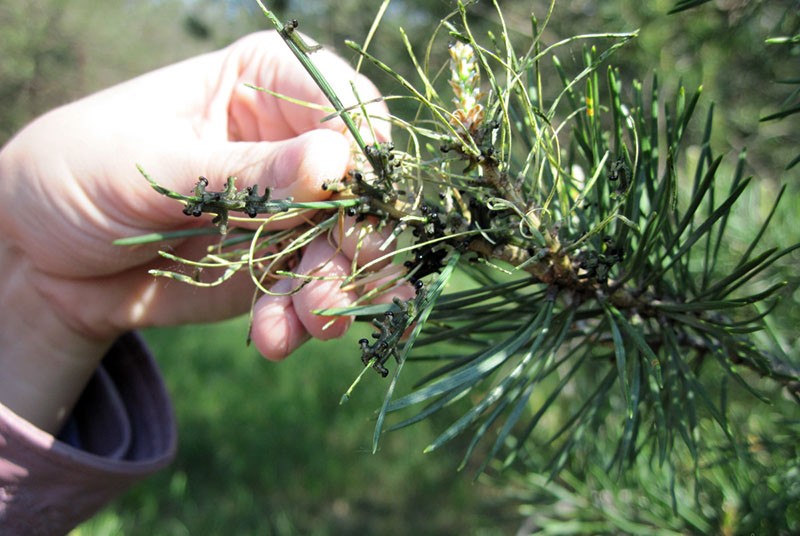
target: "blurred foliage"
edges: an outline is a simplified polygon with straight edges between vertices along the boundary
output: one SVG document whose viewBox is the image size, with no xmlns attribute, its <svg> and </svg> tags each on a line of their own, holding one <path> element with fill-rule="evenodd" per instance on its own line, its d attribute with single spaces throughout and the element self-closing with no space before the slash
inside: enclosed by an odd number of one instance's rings
<svg viewBox="0 0 800 536">
<path fill-rule="evenodd" d="M 178 457 L 172 467 L 143 483 L 79 529 L 73 536 L 199 534 L 274 535 L 451 534 L 468 532 L 484 525 L 487 535 L 503 533 L 514 525 L 502 521 L 503 511 L 482 501 L 490 492 L 460 477 L 454 469 L 458 458 L 448 451 L 429 457 L 417 455 L 432 436 L 430 428 L 393 436 L 376 456 L 370 450 L 371 413 L 382 395 L 377 390 L 339 407 L 341 395 L 360 366 L 347 349 L 352 340 L 311 343 L 289 361 L 267 365 L 254 350 L 240 350 L 247 327 L 246 318 L 218 324 L 146 331 L 145 338 L 157 354 L 175 404 L 180 438 Z"/>
<path fill-rule="evenodd" d="M 132 2 L 117 0 L 99 3 L 86 0 L 4 0 L 0 6 L 0 27 L 4 28 L 0 41 L 0 144 L 34 117 L 54 107 L 154 68 L 212 48 L 214 43 L 189 39 L 176 22 L 182 17 L 182 8 L 176 2 Z"/>
<path fill-rule="evenodd" d="M 503 482 L 502 487 L 511 499 L 522 504 L 520 511 L 525 517 L 520 533 L 555 534 L 639 534 L 643 535 L 728 534 L 794 534 L 800 525 L 800 456 L 796 443 L 783 442 L 775 449 L 785 433 L 797 438 L 799 421 L 788 422 L 776 411 L 774 422 L 754 417 L 749 424 L 759 430 L 758 435 L 751 435 L 733 453 L 725 438 L 714 435 L 715 426 L 703 427 L 702 433 L 720 446 L 719 452 L 705 460 L 699 469 L 688 466 L 660 467 L 653 462 L 638 464 L 633 472 L 620 475 L 603 470 L 602 460 L 588 458 L 582 468 L 562 474 L 556 482 L 535 471 L 519 471 Z M 696 470 L 699 476 L 696 480 L 691 477 Z"/>
</svg>

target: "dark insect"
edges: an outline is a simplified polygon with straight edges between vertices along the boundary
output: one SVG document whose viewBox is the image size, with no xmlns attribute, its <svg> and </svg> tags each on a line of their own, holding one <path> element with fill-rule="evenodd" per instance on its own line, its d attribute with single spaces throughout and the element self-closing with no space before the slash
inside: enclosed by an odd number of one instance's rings
<svg viewBox="0 0 800 536">
<path fill-rule="evenodd" d="M 602 241 L 601 252 L 593 250 L 579 252 L 577 256 L 580 266 L 583 272 L 579 275 L 579 279 L 586 279 L 593 278 L 601 284 L 606 285 L 612 268 L 624 260 L 624 251 L 622 248 L 615 246 L 614 241 L 611 237 L 604 237 Z"/>
<path fill-rule="evenodd" d="M 391 177 L 397 164 L 393 162 L 395 158 L 394 152 L 394 145 L 390 142 L 385 143 L 379 143 L 372 145 L 367 145 L 365 149 L 365 154 L 368 160 L 380 182 L 387 187 L 391 187 Z"/>
<path fill-rule="evenodd" d="M 373 333 L 372 337 L 377 340 L 371 345 L 369 339 L 363 338 L 358 341 L 361 351 L 361 360 L 365 366 L 370 364 L 381 376 L 386 377 L 389 371 L 384 365 L 392 355 L 399 363 L 399 355 L 397 351 L 397 346 L 404 332 L 411 322 L 408 303 L 397 298 L 393 299 L 393 309 L 385 312 L 383 319 L 373 319 L 373 324 L 379 331 Z"/>
<path fill-rule="evenodd" d="M 193 196 L 187 199 L 186 205 L 183 210 L 184 214 L 197 217 L 205 213 L 217 214 L 212 223 L 218 224 L 223 235 L 227 230 L 228 215 L 229 211 L 242 212 L 253 218 L 262 213 L 276 212 L 280 209 L 270 202 L 270 193 L 269 189 L 261 196 L 258 192 L 258 186 L 254 185 L 238 191 L 235 186 L 235 177 L 229 177 L 224 190 L 217 192 L 207 190 L 209 182 L 205 177 L 200 177 L 195 187 Z"/>
<path fill-rule="evenodd" d="M 300 51 L 306 54 L 310 54 L 322 48 L 322 45 L 310 45 L 303 39 L 299 33 L 295 31 L 299 25 L 297 19 L 292 19 L 285 24 L 280 32 L 284 38 L 298 47 Z"/>
<path fill-rule="evenodd" d="M 623 191 L 627 190 L 628 184 L 628 169 L 624 159 L 620 158 L 613 162 L 608 172 L 608 180 L 614 182 L 619 181 L 618 187 L 618 191 Z"/>
<path fill-rule="evenodd" d="M 442 222 L 438 210 L 424 203 L 420 208 L 421 213 L 425 216 L 426 220 L 424 224 L 417 225 L 412 232 L 419 245 L 415 250 L 414 260 L 405 261 L 404 266 L 410 271 L 414 271 L 410 281 L 414 283 L 426 276 L 440 271 L 448 252 L 448 250 L 435 241 L 444 237 L 446 233 L 446 225 Z"/>
</svg>

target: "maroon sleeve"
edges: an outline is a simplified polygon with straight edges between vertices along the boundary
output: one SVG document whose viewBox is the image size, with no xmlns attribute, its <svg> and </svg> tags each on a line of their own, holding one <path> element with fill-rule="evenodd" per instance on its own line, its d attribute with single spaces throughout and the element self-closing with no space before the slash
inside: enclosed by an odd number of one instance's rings
<svg viewBox="0 0 800 536">
<path fill-rule="evenodd" d="M 94 514 L 115 497 L 138 481 L 167 465 L 175 455 L 176 430 L 170 401 L 156 365 L 137 335 L 130 334 L 118 339 L 83 393 L 63 431 L 57 438 L 37 428 L 0 404 L 0 534 L 26 535 L 31 534 L 64 534 Z"/>
</svg>

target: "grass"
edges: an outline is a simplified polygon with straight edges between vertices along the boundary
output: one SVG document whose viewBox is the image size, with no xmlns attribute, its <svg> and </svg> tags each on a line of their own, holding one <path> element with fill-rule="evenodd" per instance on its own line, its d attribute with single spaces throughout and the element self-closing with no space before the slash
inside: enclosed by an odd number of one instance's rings
<svg viewBox="0 0 800 536">
<path fill-rule="evenodd" d="M 382 378 L 368 374 L 347 404 L 339 406 L 340 397 L 361 368 L 355 341 L 358 333 L 338 341 L 311 342 L 286 361 L 277 364 L 266 362 L 244 344 L 246 318 L 213 325 L 151 330 L 143 333 L 159 362 L 173 398 L 179 429 L 180 443 L 177 458 L 169 469 L 146 480 L 75 531 L 72 536 L 119 534 L 133 535 L 296 534 L 505 534 L 511 526 L 503 527 L 503 513 L 489 505 L 489 488 L 456 471 L 460 450 L 421 454 L 443 422 L 435 420 L 387 436 L 376 456 L 371 453 L 374 409 L 378 408 L 386 386 Z"/>
</svg>

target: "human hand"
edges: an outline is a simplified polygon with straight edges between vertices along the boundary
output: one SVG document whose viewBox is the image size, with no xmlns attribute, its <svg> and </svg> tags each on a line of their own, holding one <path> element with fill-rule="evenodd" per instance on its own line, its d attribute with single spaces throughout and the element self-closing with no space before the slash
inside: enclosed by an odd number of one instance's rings
<svg viewBox="0 0 800 536">
<path fill-rule="evenodd" d="M 237 176 L 239 185 L 258 184 L 261 191 L 272 187 L 272 198 L 292 197 L 297 201 L 321 200 L 329 196 L 321 184 L 342 178 L 350 163 L 351 147 L 340 120 L 319 123 L 326 113 L 291 103 L 245 87 L 246 82 L 307 102 L 327 104 L 323 95 L 274 31 L 246 36 L 229 47 L 145 75 L 50 112 L 26 127 L 0 153 L 0 267 L 4 276 L 0 291 L 7 306 L 0 331 L 0 401 L 42 428 L 55 432 L 112 341 L 126 331 L 147 326 L 214 321 L 243 313 L 251 304 L 252 284 L 247 277 L 235 278 L 220 287 L 204 290 L 148 275 L 148 269 L 169 267 L 157 254 L 159 244 L 126 249 L 112 244 L 116 239 L 197 224 L 184 216 L 175 201 L 156 195 L 134 167 L 138 162 L 166 188 L 189 193 L 200 175 L 210 178 L 212 189 L 221 189 L 227 176 Z M 252 341 L 265 356 L 276 359 L 286 356 L 310 336 L 327 339 L 343 334 L 351 322 L 346 317 L 331 322 L 310 313 L 316 308 L 348 306 L 357 296 L 332 280 L 318 280 L 291 296 L 265 296 L 255 305 Z M 350 271 L 351 260 L 326 240 L 318 239 L 307 246 L 298 269 L 321 277 L 344 275 Z M 349 83 L 356 73 L 338 58 L 324 50 L 313 55 L 316 64 L 342 96 L 352 94 Z M 172 244 L 172 253 L 189 258 L 201 256 L 211 241 L 197 238 Z M 378 96 L 377 90 L 363 77 L 358 77 L 359 96 L 366 101 Z M 378 236 L 365 243 L 358 258 L 369 258 L 382 239 Z M 282 281 L 276 290 L 288 291 L 288 281 Z"/>
</svg>

